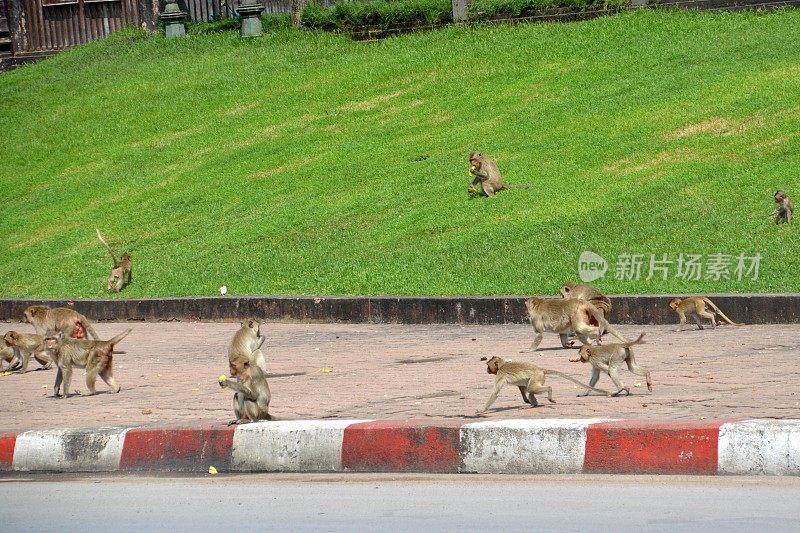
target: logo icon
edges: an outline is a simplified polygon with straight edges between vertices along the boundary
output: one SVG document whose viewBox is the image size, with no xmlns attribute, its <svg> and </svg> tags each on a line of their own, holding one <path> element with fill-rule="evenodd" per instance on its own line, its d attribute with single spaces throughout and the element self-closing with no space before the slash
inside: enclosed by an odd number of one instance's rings
<svg viewBox="0 0 800 533">
<path fill-rule="evenodd" d="M 584 282 L 591 282 L 604 277 L 604 276 L 608 269 L 608 264 L 604 258 L 591 251 L 583 251 L 580 255 L 578 261 L 579 278 Z"/>
</svg>

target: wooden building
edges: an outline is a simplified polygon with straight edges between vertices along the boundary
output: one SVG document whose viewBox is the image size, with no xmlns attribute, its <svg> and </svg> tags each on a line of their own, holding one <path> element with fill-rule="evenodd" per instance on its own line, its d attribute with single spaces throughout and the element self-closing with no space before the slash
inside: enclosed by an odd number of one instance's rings
<svg viewBox="0 0 800 533">
<path fill-rule="evenodd" d="M 155 29 L 159 14 L 164 5 L 163 0 L 0 0 L 0 70 L 28 60 L 50 55 L 58 51 L 103 37 L 126 26 L 136 25 L 151 30 Z M 188 19 L 194 21 L 207 21 L 228 17 L 234 14 L 224 0 L 179 0 L 179 6 L 188 13 Z M 291 0 L 262 0 L 266 13 L 289 13 L 291 6 Z M 237 6 L 239 1 L 227 0 Z"/>
</svg>

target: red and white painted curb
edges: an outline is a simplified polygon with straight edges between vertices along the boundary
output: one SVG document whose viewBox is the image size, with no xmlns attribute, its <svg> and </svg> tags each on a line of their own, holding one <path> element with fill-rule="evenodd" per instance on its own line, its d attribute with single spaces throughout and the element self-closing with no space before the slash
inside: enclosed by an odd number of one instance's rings
<svg viewBox="0 0 800 533">
<path fill-rule="evenodd" d="M 202 472 L 213 466 L 220 472 L 336 472 L 515 473 L 542 474 L 565 473 L 800 475 L 800 420 L 751 420 L 731 422 L 656 422 L 636 420 L 562 419 L 522 419 L 471 423 L 415 420 L 400 421 L 322 420 L 262 422 L 233 427 L 167 428 L 104 428 L 88 430 L 51 430 L 0 434 L 0 471 L 11 472 Z"/>
</svg>

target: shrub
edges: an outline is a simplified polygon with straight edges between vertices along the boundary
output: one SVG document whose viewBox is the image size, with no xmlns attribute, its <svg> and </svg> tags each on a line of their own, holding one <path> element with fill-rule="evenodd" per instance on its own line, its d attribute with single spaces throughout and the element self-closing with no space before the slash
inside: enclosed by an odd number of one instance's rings
<svg viewBox="0 0 800 533">
<path fill-rule="evenodd" d="M 386 29 L 419 25 L 442 25 L 452 20 L 452 6 L 450 0 L 394 0 L 390 1 L 362 2 L 342 2 L 327 10 L 317 4 L 308 4 L 302 14 L 302 22 L 306 27 L 314 29 L 351 31 L 362 27 L 378 27 Z"/>
<path fill-rule="evenodd" d="M 602 9 L 618 10 L 624 8 L 628 4 L 627 0 L 473 0 L 468 9 L 468 19 L 476 21 L 481 20 L 486 20 L 501 16 L 516 17 L 532 16 L 538 12 L 547 9 L 561 8 L 575 12 L 590 11 Z"/>
</svg>

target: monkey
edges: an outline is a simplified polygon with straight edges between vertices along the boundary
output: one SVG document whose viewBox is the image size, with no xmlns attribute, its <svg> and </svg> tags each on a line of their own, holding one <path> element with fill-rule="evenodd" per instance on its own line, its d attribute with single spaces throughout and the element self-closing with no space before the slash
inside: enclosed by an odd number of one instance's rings
<svg viewBox="0 0 800 533">
<path fill-rule="evenodd" d="M 680 320 L 678 327 L 675 331 L 681 331 L 687 320 L 686 314 L 690 314 L 700 330 L 704 329 L 698 317 L 709 318 L 711 321 L 712 330 L 716 327 L 715 314 L 706 310 L 706 304 L 710 305 L 726 322 L 732 325 L 740 326 L 744 324 L 734 322 L 729 318 L 707 297 L 692 296 L 683 299 L 679 298 L 674 298 L 669 302 L 669 306 L 677 313 Z"/>
<path fill-rule="evenodd" d="M 18 370 L 21 366 L 20 358 L 12 346 L 5 341 L 4 337 L 0 337 L 0 372 Z M 5 363 L 7 365 L 5 371 L 3 368 Z"/>
<path fill-rule="evenodd" d="M 478 151 L 470 152 L 469 159 L 470 165 L 469 174 L 475 177 L 468 188 L 469 193 L 477 192 L 476 185 L 480 183 L 482 193 L 488 197 L 494 196 L 496 192 L 507 188 L 502 179 L 499 169 L 494 161 L 485 157 Z"/>
<path fill-rule="evenodd" d="M 42 369 L 50 369 L 52 366 L 52 362 L 44 347 L 43 338 L 41 335 L 25 333 L 19 333 L 15 331 L 9 331 L 3 337 L 4 342 L 13 349 L 14 355 L 17 361 L 21 361 L 21 367 L 19 367 L 22 374 L 26 373 L 31 354 L 40 364 Z"/>
<path fill-rule="evenodd" d="M 625 361 L 629 370 L 634 374 L 645 377 L 648 391 L 652 392 L 651 374 L 648 370 L 636 364 L 632 349 L 633 345 L 644 343 L 643 339 L 645 335 L 643 331 L 636 340 L 631 342 L 610 344 L 603 346 L 581 346 L 577 359 L 568 359 L 572 362 L 589 362 L 592 366 L 592 373 L 589 383 L 589 387 L 594 387 L 598 380 L 601 371 L 607 373 L 617 388 L 617 392 L 611 394 L 611 396 L 619 396 L 623 391 L 630 396 L 630 389 L 622 384 L 618 375 L 618 368 Z M 587 388 L 585 393 L 578 396 L 585 396 L 589 394 L 591 388 Z"/>
<path fill-rule="evenodd" d="M 110 254 L 113 262 L 113 266 L 107 281 L 107 291 L 113 288 L 115 292 L 119 292 L 132 281 L 132 263 L 131 258 L 128 252 L 124 252 L 118 261 L 111 248 L 96 227 L 97 236 Z"/>
<path fill-rule="evenodd" d="M 551 332 L 559 334 L 562 347 L 567 348 L 573 347 L 574 341 L 567 341 L 568 334 L 574 331 L 579 340 L 584 344 L 589 344 L 591 339 L 598 339 L 606 330 L 624 342 L 629 342 L 614 329 L 603 316 L 602 312 L 590 302 L 576 298 L 554 299 L 547 299 L 532 297 L 525 302 L 530 322 L 537 334 L 529 350 L 535 350 L 541 342 L 544 332 Z M 596 321 L 597 326 L 591 323 L 592 318 Z"/>
<path fill-rule="evenodd" d="M 235 391 L 233 403 L 235 417 L 228 425 L 238 424 L 263 420 L 273 420 L 268 411 L 271 395 L 265 373 L 255 364 L 251 365 L 248 361 L 239 360 L 235 363 L 233 372 L 238 381 L 231 380 L 226 375 L 221 375 L 218 380 L 221 387 L 226 387 Z"/>
<path fill-rule="evenodd" d="M 233 377 L 237 362 L 248 362 L 260 368 L 264 374 L 268 373 L 264 354 L 261 352 L 260 348 L 266 338 L 260 335 L 260 323 L 256 320 L 252 318 L 248 318 L 242 321 L 240 329 L 235 333 L 229 345 L 228 353 L 230 372 Z"/>
<path fill-rule="evenodd" d="M 561 298 L 577 298 L 589 301 L 602 312 L 604 318 L 608 319 L 611 309 L 611 302 L 608 297 L 593 287 L 583 284 L 565 283 L 560 289 Z M 589 324 L 595 327 L 599 325 L 593 316 L 589 316 Z M 568 337 L 574 336 L 574 332 L 571 332 Z"/>
<path fill-rule="evenodd" d="M 94 340 L 99 340 L 99 337 L 86 317 L 74 310 L 67 308 L 57 308 L 51 309 L 43 305 L 31 305 L 24 312 L 25 319 L 34 326 L 36 333 L 43 336 L 50 331 L 59 331 L 70 337 L 79 339 L 86 338 L 87 332 Z"/>
<path fill-rule="evenodd" d="M 486 357 L 480 358 L 487 363 L 487 373 L 496 375 L 494 390 L 482 410 L 477 411 L 476 415 L 485 412 L 495 401 L 499 393 L 506 384 L 517 385 L 524 401 L 534 407 L 538 407 L 538 402 L 534 394 L 546 392 L 549 403 L 557 403 L 552 397 L 552 390 L 550 386 L 544 386 L 545 376 L 550 375 L 555 375 L 573 382 L 583 387 L 588 386 L 567 375 L 554 370 L 545 369 L 529 363 L 515 362 L 509 361 L 497 356 L 493 356 L 487 361 Z M 605 395 L 609 395 L 607 391 L 590 386 L 589 388 Z"/>
<path fill-rule="evenodd" d="M 565 283 L 560 289 L 561 298 L 577 298 L 589 301 L 603 313 L 604 318 L 608 319 L 611 309 L 611 302 L 609 298 L 597 289 L 588 285 L 582 284 Z M 590 324 L 597 326 L 592 317 L 590 317 Z"/>
<path fill-rule="evenodd" d="M 783 190 L 777 190 L 774 195 L 774 199 L 778 207 L 770 216 L 774 217 L 776 224 L 779 224 L 783 222 L 787 223 L 791 223 L 793 212 L 793 203 Z"/>
<path fill-rule="evenodd" d="M 113 377 L 113 353 L 125 353 L 113 350 L 115 346 L 132 331 L 130 328 L 107 341 L 97 340 L 74 339 L 67 337 L 61 332 L 50 332 L 45 335 L 44 342 L 48 354 L 58 367 L 54 388 L 54 397 L 60 397 L 60 390 L 63 380 L 63 397 L 68 398 L 73 367 L 86 368 L 86 383 L 89 395 L 95 394 L 95 384 L 98 374 L 114 393 L 118 393 L 121 389 Z"/>
</svg>

